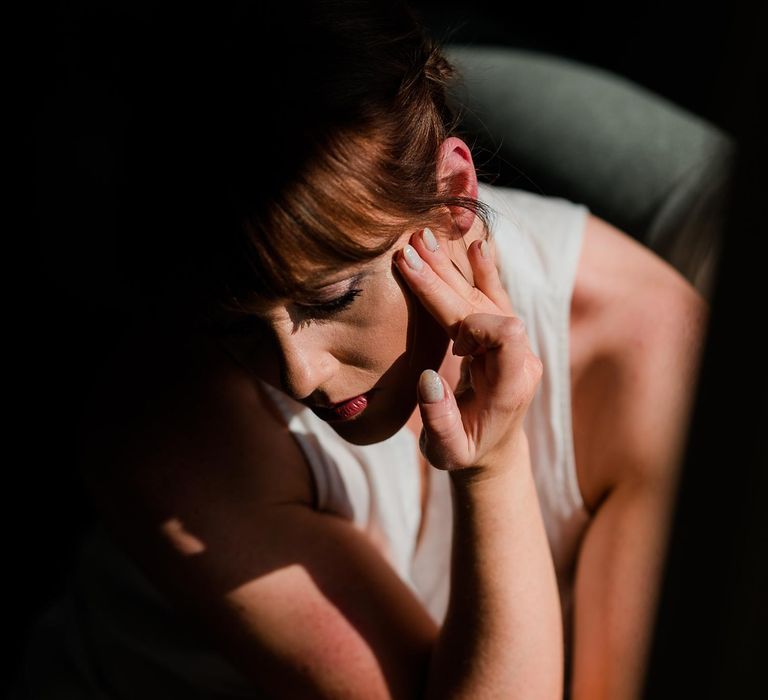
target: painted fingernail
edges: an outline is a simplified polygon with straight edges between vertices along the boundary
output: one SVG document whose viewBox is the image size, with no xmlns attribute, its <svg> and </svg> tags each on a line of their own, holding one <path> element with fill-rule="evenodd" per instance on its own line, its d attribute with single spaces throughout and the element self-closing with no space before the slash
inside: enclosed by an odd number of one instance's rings
<svg viewBox="0 0 768 700">
<path fill-rule="evenodd" d="M 410 245 L 406 245 L 403 250 L 404 255 L 408 266 L 417 271 L 422 269 L 423 265 L 423 262 L 414 248 Z"/>
<path fill-rule="evenodd" d="M 432 231 L 428 228 L 424 228 L 422 234 L 422 239 L 426 247 L 432 252 L 436 251 L 440 247 Z"/>
<path fill-rule="evenodd" d="M 440 376 L 434 370 L 428 369 L 422 372 L 419 381 L 419 392 L 423 401 L 427 403 L 434 403 L 443 400 L 444 396 L 444 390 Z"/>
<path fill-rule="evenodd" d="M 487 241 L 483 240 L 480 245 L 480 251 L 483 258 L 488 258 L 489 256 L 489 247 Z"/>
</svg>

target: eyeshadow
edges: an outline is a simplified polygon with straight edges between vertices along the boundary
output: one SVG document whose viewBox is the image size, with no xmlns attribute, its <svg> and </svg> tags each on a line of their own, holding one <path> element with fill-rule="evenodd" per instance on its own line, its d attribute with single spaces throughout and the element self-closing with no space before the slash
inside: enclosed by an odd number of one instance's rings
<svg viewBox="0 0 768 700">
<path fill-rule="evenodd" d="M 335 299 L 357 286 L 360 281 L 368 274 L 368 271 L 361 271 L 349 278 L 311 289 L 304 290 L 302 294 L 302 301 L 309 304 L 319 304 L 326 303 Z"/>
</svg>

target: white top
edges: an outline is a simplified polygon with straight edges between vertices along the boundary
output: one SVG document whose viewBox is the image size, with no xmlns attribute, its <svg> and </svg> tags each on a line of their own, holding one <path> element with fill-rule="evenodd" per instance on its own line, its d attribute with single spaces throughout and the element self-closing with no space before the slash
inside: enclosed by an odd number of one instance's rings
<svg viewBox="0 0 768 700">
<path fill-rule="evenodd" d="M 115 544 L 100 525 L 85 540 L 69 595 L 53 606 L 30 637 L 26 672 L 31 698 L 53 697 L 53 688 L 82 688 L 80 697 L 149 698 L 245 697 L 250 685 L 210 643 L 182 620 Z M 524 321 L 531 348 L 544 364 L 543 376 L 524 420 L 541 510 L 556 568 L 564 617 L 566 646 L 570 646 L 572 584 L 576 553 L 589 518 L 577 483 L 572 432 L 569 354 L 570 301 L 589 208 L 561 198 L 547 197 L 511 188 L 480 184 L 479 197 L 497 212 L 492 226 L 500 275 L 516 313 Z M 375 541 L 401 579 L 413 590 L 437 623 L 442 623 L 449 600 L 452 504 L 448 473 L 434 468 L 431 472 L 424 535 L 417 549 L 416 543 L 420 517 L 420 474 L 415 437 L 406 425 L 384 442 L 363 446 L 349 444 L 309 409 L 269 385 L 261 383 L 280 410 L 310 464 L 316 487 L 317 509 L 344 516 Z M 54 669 L 51 654 L 67 654 Z"/>
</svg>

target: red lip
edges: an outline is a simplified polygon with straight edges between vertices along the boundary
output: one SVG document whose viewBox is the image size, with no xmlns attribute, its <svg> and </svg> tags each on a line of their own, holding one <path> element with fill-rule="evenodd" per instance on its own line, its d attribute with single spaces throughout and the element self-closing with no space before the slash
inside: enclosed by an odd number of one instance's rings
<svg viewBox="0 0 768 700">
<path fill-rule="evenodd" d="M 348 420 L 362 413 L 367 407 L 371 391 L 367 393 L 351 398 L 333 405 L 331 407 L 311 406 L 311 410 L 322 419 L 328 421 L 341 421 Z"/>
</svg>

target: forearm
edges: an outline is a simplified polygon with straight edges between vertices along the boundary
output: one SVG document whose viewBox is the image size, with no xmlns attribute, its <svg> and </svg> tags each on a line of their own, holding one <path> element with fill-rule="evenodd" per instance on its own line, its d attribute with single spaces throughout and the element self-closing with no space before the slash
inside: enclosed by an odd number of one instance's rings
<svg viewBox="0 0 768 700">
<path fill-rule="evenodd" d="M 563 648 L 561 612 L 555 572 L 540 511 L 526 446 L 525 453 L 516 456 L 517 467 L 485 481 L 472 482 L 452 477 L 454 516 L 450 598 L 447 614 L 433 653 L 426 698 L 481 700 L 485 698 L 562 698 Z"/>
<path fill-rule="evenodd" d="M 575 700 L 628 700 L 639 696 L 649 649 L 663 566 L 669 522 L 672 512 L 674 490 L 668 485 L 636 484 L 627 483 L 613 490 L 601 506 L 584 538 L 578 566 L 579 575 L 575 583 L 575 608 L 579 613 L 575 632 L 574 663 L 571 696 Z"/>
</svg>

